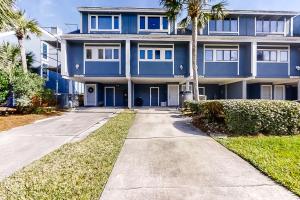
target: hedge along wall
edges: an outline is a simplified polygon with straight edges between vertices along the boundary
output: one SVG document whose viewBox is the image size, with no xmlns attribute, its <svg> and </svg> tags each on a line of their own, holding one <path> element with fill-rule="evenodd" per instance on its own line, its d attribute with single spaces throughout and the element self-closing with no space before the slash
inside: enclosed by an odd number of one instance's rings
<svg viewBox="0 0 300 200">
<path fill-rule="evenodd" d="M 262 100 L 221 100 L 219 101 L 185 102 L 185 106 L 191 110 L 196 115 L 202 115 L 203 117 L 212 119 L 211 114 L 223 116 L 225 125 L 229 132 L 237 134 L 255 134 L 262 133 L 266 134 L 287 135 L 300 133 L 300 104 L 295 102 Z"/>
</svg>

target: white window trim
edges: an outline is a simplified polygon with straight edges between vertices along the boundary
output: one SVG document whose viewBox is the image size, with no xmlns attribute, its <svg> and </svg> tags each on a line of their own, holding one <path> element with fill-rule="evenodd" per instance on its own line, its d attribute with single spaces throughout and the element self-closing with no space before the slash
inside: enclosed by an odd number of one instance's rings
<svg viewBox="0 0 300 200">
<path fill-rule="evenodd" d="M 138 52 L 137 50 L 138 56 L 138 76 L 139 74 L 139 70 L 140 62 L 172 62 L 173 67 L 172 72 L 173 76 L 175 73 L 174 56 L 175 56 L 174 49 L 174 44 L 153 44 L 149 43 L 149 44 L 140 43 L 139 45 L 138 43 Z M 172 59 L 165 59 L 165 54 L 165 50 L 171 50 L 172 52 Z M 153 55 L 152 59 L 146 59 L 147 57 L 147 50 L 153 50 Z M 155 50 L 160 50 L 161 54 L 160 59 L 155 59 Z M 145 50 L 145 59 L 140 59 L 140 50 Z M 155 48 L 155 45 L 160 46 L 172 46 L 172 48 Z M 139 47 L 142 46 L 146 46 L 149 45 L 149 47 Z M 164 59 L 162 59 L 163 57 Z"/>
<path fill-rule="evenodd" d="M 141 32 L 163 32 L 170 33 L 170 21 L 167 16 L 163 15 L 138 15 L 137 25 L 138 29 L 138 33 Z M 149 29 L 148 26 L 148 17 L 160 17 L 160 29 Z M 140 17 L 145 17 L 145 29 L 140 29 Z M 163 17 L 167 17 L 168 21 L 168 29 L 163 29 Z"/>
<path fill-rule="evenodd" d="M 281 88 L 283 93 L 283 99 L 281 100 L 286 100 L 286 90 L 285 85 L 275 85 L 274 88 L 274 100 L 278 100 L 276 99 L 275 99 L 277 91 L 276 92 L 276 88 Z"/>
<path fill-rule="evenodd" d="M 48 62 L 49 60 L 49 44 L 43 41 L 41 41 L 41 49 L 40 47 L 41 51 L 41 60 L 44 61 Z M 47 59 L 43 58 L 43 47 L 44 43 L 47 47 Z"/>
<path fill-rule="evenodd" d="M 121 18 L 121 14 L 119 15 L 107 15 L 103 14 L 99 15 L 89 14 L 88 17 L 88 32 L 90 33 L 92 31 L 99 32 L 103 31 L 104 32 L 114 31 L 117 32 L 121 32 L 121 23 L 122 25 Z M 112 29 L 99 29 L 98 24 L 98 17 L 101 16 L 110 16 L 112 19 Z M 114 17 L 119 17 L 119 27 L 118 29 L 114 29 Z M 96 17 L 96 28 L 94 29 L 91 28 L 91 20 L 92 22 L 91 18 L 93 17 Z"/>
<path fill-rule="evenodd" d="M 83 54 L 84 58 L 84 62 L 83 71 L 85 75 L 85 63 L 88 62 L 119 62 L 119 74 L 121 74 L 121 44 L 119 43 L 84 43 Z M 119 58 L 117 59 L 98 59 L 98 53 L 98 49 L 102 49 L 104 48 L 119 49 Z M 88 49 L 92 49 L 92 59 L 86 59 L 86 50 Z M 114 50 L 112 53 L 112 58 L 114 58 Z M 94 55 L 95 57 L 96 55 L 97 59 L 93 59 Z M 103 54 L 105 57 L 105 52 Z M 99 46 L 100 45 L 102 46 Z"/>
<path fill-rule="evenodd" d="M 106 99 L 106 89 L 111 89 L 112 88 L 114 92 L 113 91 L 114 95 L 113 94 L 114 97 L 113 106 L 115 106 L 115 87 L 114 86 L 110 86 L 108 87 L 104 87 L 104 105 L 107 106 Z"/>
<path fill-rule="evenodd" d="M 271 45 L 257 45 L 257 49 L 256 56 L 257 56 L 258 51 L 275 51 L 277 52 L 277 56 L 276 61 L 261 61 L 257 60 L 257 63 L 281 63 L 290 65 L 290 45 L 277 45 L 279 46 Z M 279 56 L 281 51 L 287 51 L 288 53 L 288 60 L 286 61 L 280 61 L 280 56 Z M 267 48 L 259 48 L 260 46 L 265 47 L 272 47 L 283 48 L 285 47 L 286 49 Z"/>
<path fill-rule="evenodd" d="M 171 105 L 174 106 L 179 106 L 180 98 L 179 100 L 180 93 L 179 89 L 179 85 L 175 84 L 169 84 L 168 87 L 167 96 L 168 94 L 168 107 L 170 104 L 169 94 L 170 86 L 176 86 L 177 88 L 178 95 L 177 100 L 178 104 L 176 105 Z"/>
<path fill-rule="evenodd" d="M 203 95 L 206 95 L 206 92 L 205 87 L 201 86 L 202 87 L 198 87 L 198 91 L 200 88 L 203 89 L 204 93 Z"/>
<path fill-rule="evenodd" d="M 216 62 L 223 63 L 237 63 L 237 75 L 240 75 L 240 45 L 238 44 L 204 44 L 203 49 L 203 76 L 205 76 L 206 63 L 212 63 Z M 216 58 L 216 50 L 237 50 L 238 54 L 238 56 L 237 61 L 217 61 Z M 206 59 L 205 54 L 206 50 L 213 50 L 213 61 L 206 61 Z M 219 48 L 219 47 L 223 47 L 221 46 L 228 47 L 232 47 L 230 48 Z"/>
<path fill-rule="evenodd" d="M 208 35 L 210 35 L 210 33 L 215 34 L 235 34 L 240 35 L 240 24 L 239 26 L 240 17 L 237 17 L 237 31 L 232 31 L 234 32 L 228 31 L 210 31 L 210 27 L 209 24 L 210 20 L 208 20 Z"/>
<path fill-rule="evenodd" d="M 270 99 L 264 99 L 267 100 L 272 100 L 273 98 L 273 89 L 272 85 L 261 85 L 260 92 L 260 99 L 262 99 L 263 93 L 263 92 L 262 88 L 265 87 L 269 87 L 270 92 L 271 96 Z"/>
<path fill-rule="evenodd" d="M 284 31 L 282 32 L 271 32 L 271 31 L 270 29 L 270 32 L 263 32 L 257 31 L 257 21 L 270 21 L 268 22 L 275 21 L 282 21 L 280 20 L 257 20 L 257 17 L 255 17 L 255 36 L 258 35 L 282 35 L 286 36 L 287 28 L 286 30 L 287 23 L 286 18 L 285 16 L 283 23 L 284 21 Z M 271 29 L 271 24 L 270 22 L 270 26 L 269 28 Z M 277 26 L 278 28 L 278 23 Z"/>
<path fill-rule="evenodd" d="M 158 89 L 158 106 L 160 106 L 160 97 L 159 93 L 160 95 L 159 88 L 160 87 L 150 87 L 150 106 L 152 106 L 152 102 L 151 101 L 152 97 L 151 93 L 152 95 L 151 90 L 154 89 Z"/>
<path fill-rule="evenodd" d="M 97 95 L 98 93 L 97 88 L 97 84 L 85 84 L 84 97 L 84 105 L 87 106 L 97 106 Z M 87 105 L 87 88 L 92 85 L 95 86 L 95 101 L 94 105 Z"/>
<path fill-rule="evenodd" d="M 42 61 L 41 66 L 41 75 L 40 73 L 41 78 L 43 78 L 47 81 L 49 81 L 49 70 L 50 69 L 46 68 L 47 72 L 47 76 L 45 79 L 43 76 L 43 71 L 44 67 L 43 66 L 44 64 L 47 65 L 49 64 Z"/>
</svg>

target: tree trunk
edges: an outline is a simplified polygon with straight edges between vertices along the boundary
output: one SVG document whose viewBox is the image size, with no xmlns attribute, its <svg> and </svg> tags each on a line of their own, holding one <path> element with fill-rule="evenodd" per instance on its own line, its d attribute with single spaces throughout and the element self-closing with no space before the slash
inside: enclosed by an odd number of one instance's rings
<svg viewBox="0 0 300 200">
<path fill-rule="evenodd" d="M 192 59 L 193 77 L 193 87 L 194 93 L 193 91 L 194 99 L 195 101 L 199 101 L 199 96 L 198 79 L 198 74 L 197 57 L 197 45 L 198 29 L 197 24 L 198 26 L 198 21 L 197 17 L 196 17 L 192 19 Z"/>
<path fill-rule="evenodd" d="M 27 66 L 26 54 L 24 44 L 24 40 L 22 39 L 18 39 L 19 47 L 20 47 L 21 55 L 22 63 L 23 71 L 26 72 L 28 71 Z"/>
</svg>

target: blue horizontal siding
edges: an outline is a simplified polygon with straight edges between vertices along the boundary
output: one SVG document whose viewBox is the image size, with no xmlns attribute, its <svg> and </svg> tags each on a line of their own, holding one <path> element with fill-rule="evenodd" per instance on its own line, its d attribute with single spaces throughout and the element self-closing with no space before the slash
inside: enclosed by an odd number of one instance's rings
<svg viewBox="0 0 300 200">
<path fill-rule="evenodd" d="M 288 64 L 286 63 L 257 63 L 257 77 L 267 77 L 271 78 L 282 77 L 288 77 Z"/>
<path fill-rule="evenodd" d="M 70 76 L 79 75 L 83 75 L 83 67 L 84 69 L 83 60 L 83 44 L 81 43 L 68 43 L 67 48 L 68 49 L 67 54 L 68 62 L 67 60 L 68 65 L 68 69 L 69 73 Z M 79 64 L 79 68 L 77 69 L 75 68 L 76 64 Z"/>
<path fill-rule="evenodd" d="M 205 76 L 208 77 L 236 77 L 238 76 L 237 72 L 238 64 L 237 62 L 206 62 L 205 65 Z"/>
<path fill-rule="evenodd" d="M 108 62 L 100 62 L 90 61 L 86 61 L 85 64 L 85 75 L 88 76 L 124 76 L 124 73 L 119 74 L 119 66 L 120 66 L 119 62 L 110 61 Z"/>
<path fill-rule="evenodd" d="M 139 75 L 142 76 L 144 75 L 149 76 L 169 76 L 173 74 L 173 62 L 139 62 Z"/>
</svg>

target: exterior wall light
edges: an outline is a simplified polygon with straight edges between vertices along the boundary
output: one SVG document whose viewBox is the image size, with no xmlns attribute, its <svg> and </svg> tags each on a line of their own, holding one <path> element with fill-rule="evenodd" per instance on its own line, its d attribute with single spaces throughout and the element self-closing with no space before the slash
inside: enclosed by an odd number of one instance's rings
<svg viewBox="0 0 300 200">
<path fill-rule="evenodd" d="M 78 70 L 80 66 L 81 65 L 77 64 L 75 66 L 76 70 Z"/>
<path fill-rule="evenodd" d="M 180 65 L 180 69 L 183 70 L 183 65 Z"/>
</svg>

